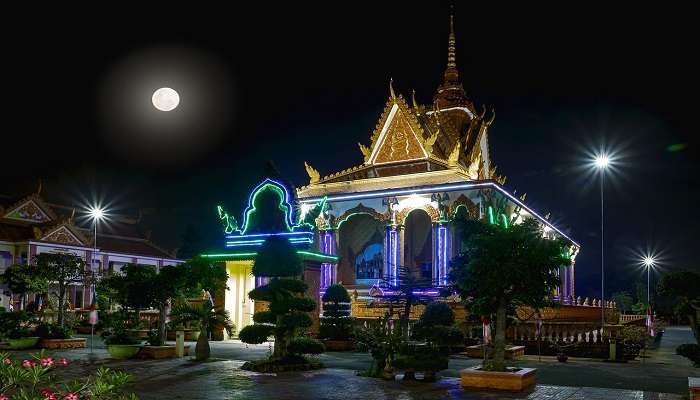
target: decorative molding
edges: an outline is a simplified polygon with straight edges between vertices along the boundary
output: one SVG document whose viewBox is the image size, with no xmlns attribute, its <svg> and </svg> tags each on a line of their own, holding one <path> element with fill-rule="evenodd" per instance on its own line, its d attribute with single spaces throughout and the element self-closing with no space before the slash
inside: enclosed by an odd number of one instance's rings
<svg viewBox="0 0 700 400">
<path fill-rule="evenodd" d="M 454 219 L 458 210 L 459 206 L 464 206 L 467 210 L 469 217 L 474 220 L 479 220 L 479 206 L 466 196 L 462 194 L 452 203 L 449 215 L 450 215 L 450 219 Z"/>
<path fill-rule="evenodd" d="M 38 199 L 32 198 L 35 196 L 31 196 L 27 198 L 9 208 L 7 213 L 4 214 L 4 218 L 24 221 L 38 223 L 48 222 L 55 218 L 55 215 L 51 216 L 49 212 L 44 211 L 44 207 L 41 207 Z"/>
<path fill-rule="evenodd" d="M 52 230 L 41 238 L 42 241 L 64 244 L 73 245 L 83 245 L 88 244 L 81 241 L 76 234 L 75 234 L 69 229 L 64 225 L 62 225 L 57 228 Z"/>
<path fill-rule="evenodd" d="M 376 220 L 384 222 L 389 221 L 390 217 L 386 214 L 378 213 L 375 209 L 365 206 L 360 202 L 356 207 L 350 209 L 345 212 L 335 220 L 334 228 L 339 229 L 341 225 L 349 219 L 352 215 L 357 214 L 363 214 L 372 216 Z"/>
<path fill-rule="evenodd" d="M 438 209 L 429 204 L 427 204 L 417 207 L 407 207 L 396 213 L 396 219 L 397 223 L 403 225 L 405 224 L 405 220 L 411 212 L 418 209 L 423 210 L 428 213 L 431 219 L 431 222 L 436 223 L 440 221 L 440 214 Z"/>
</svg>

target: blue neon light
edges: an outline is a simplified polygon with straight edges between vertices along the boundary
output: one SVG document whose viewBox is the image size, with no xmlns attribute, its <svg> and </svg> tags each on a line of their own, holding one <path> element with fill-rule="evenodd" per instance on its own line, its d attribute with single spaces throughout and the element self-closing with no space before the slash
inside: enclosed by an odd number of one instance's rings
<svg viewBox="0 0 700 400">
<path fill-rule="evenodd" d="M 227 239 L 247 238 L 252 237 L 261 237 L 265 238 L 273 236 L 303 236 L 307 235 L 309 236 L 313 236 L 313 232 L 307 231 L 296 231 L 294 232 L 288 232 L 270 233 L 256 234 L 236 235 L 230 234 L 225 236 L 226 240 Z"/>
</svg>

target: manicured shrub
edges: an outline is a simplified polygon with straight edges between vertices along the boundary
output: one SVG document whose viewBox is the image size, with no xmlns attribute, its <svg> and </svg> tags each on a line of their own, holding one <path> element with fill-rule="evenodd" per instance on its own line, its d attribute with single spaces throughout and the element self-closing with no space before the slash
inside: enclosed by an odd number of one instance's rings
<svg viewBox="0 0 700 400">
<path fill-rule="evenodd" d="M 70 339 L 73 335 L 73 331 L 69 327 L 56 324 L 48 323 L 41 323 L 35 330 L 35 336 L 45 339 Z"/>
<path fill-rule="evenodd" d="M 348 340 L 352 335 L 351 300 L 346 288 L 339 284 L 334 284 L 326 289 L 326 291 L 322 299 L 324 303 L 323 308 L 323 314 L 319 333 L 319 337 L 323 339 L 340 340 Z"/>
</svg>

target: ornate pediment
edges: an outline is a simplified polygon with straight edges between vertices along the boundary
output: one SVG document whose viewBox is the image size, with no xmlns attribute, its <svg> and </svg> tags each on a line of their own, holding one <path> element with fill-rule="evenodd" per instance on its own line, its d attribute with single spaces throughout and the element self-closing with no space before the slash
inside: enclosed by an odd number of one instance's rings
<svg viewBox="0 0 700 400">
<path fill-rule="evenodd" d="M 4 218 L 17 220 L 36 223 L 44 223 L 52 220 L 52 218 L 47 211 L 44 210 L 35 199 L 28 199 L 10 208 L 3 216 Z"/>
<path fill-rule="evenodd" d="M 424 132 L 416 117 L 411 111 L 402 96 L 396 96 L 392 94 L 372 136 L 372 145 L 368 148 L 360 144 L 360 148 L 364 154 L 366 164 L 382 164 L 429 158 L 436 137 L 425 138 Z"/>
<path fill-rule="evenodd" d="M 78 237 L 78 235 L 74 233 L 65 225 L 60 225 L 60 226 L 51 230 L 45 235 L 44 234 L 41 238 L 42 241 L 71 245 L 78 245 L 82 246 L 87 244 L 85 240 Z"/>
</svg>

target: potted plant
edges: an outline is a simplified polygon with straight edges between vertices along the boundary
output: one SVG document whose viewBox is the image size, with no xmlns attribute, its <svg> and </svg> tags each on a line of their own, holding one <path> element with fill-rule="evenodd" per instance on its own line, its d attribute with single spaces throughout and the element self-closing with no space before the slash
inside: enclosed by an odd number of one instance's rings
<svg viewBox="0 0 700 400">
<path fill-rule="evenodd" d="M 126 328 L 126 321 L 128 317 L 124 311 L 119 311 L 111 315 L 108 328 L 104 329 L 101 335 L 111 357 L 117 359 L 126 359 L 134 357 L 139 351 L 141 347 L 141 341 L 129 335 Z"/>
<path fill-rule="evenodd" d="M 448 368 L 449 357 L 451 346 L 460 346 L 463 341 L 463 334 L 454 324 L 455 320 L 454 313 L 448 304 L 444 303 L 433 302 L 427 306 L 413 329 L 412 339 L 419 342 L 410 342 L 402 346 L 401 354 L 394 364 L 398 368 L 405 369 L 404 380 L 415 379 L 414 373 L 419 371 L 424 373 L 424 381 L 431 382 L 436 380 L 437 372 Z"/>
<path fill-rule="evenodd" d="M 521 306 L 528 306 L 538 309 L 552 305 L 550 294 L 561 282 L 554 266 L 570 264 L 568 243 L 560 239 L 552 240 L 544 237 L 540 221 L 528 218 L 517 224 L 504 217 L 494 221 L 457 220 L 465 251 L 453 261 L 450 279 L 458 293 L 472 313 L 484 316 L 495 315 L 494 347 L 484 365 L 460 370 L 462 387 L 485 388 L 520 391 L 534 384 L 536 379 L 536 368 L 510 368 L 505 365 L 506 339 L 506 329 L 509 311 Z M 506 215 L 496 199 L 486 197 L 485 201 L 495 204 L 487 206 L 498 215 Z"/>
<path fill-rule="evenodd" d="M 327 350 L 332 351 L 345 351 L 354 349 L 354 344 L 351 339 L 352 335 L 352 319 L 350 315 L 351 301 L 350 297 L 346 289 L 341 284 L 334 284 L 327 288 L 322 298 L 323 304 L 323 314 L 321 318 L 319 334 L 318 336 L 323 342 Z"/>
</svg>

